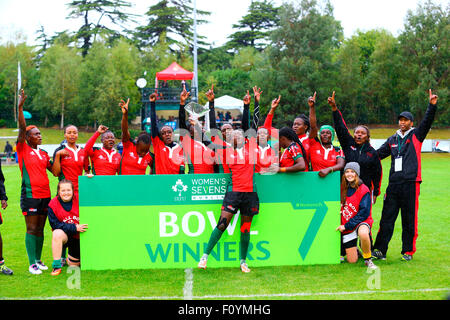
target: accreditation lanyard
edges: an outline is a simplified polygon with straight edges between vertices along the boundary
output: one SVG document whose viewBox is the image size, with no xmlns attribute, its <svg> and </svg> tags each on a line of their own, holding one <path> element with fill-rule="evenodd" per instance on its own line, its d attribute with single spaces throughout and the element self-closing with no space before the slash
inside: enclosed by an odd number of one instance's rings
<svg viewBox="0 0 450 320">
<path fill-rule="evenodd" d="M 365 146 L 365 144 L 363 144 L 360 149 L 359 151 L 359 155 L 360 157 Z"/>
<path fill-rule="evenodd" d="M 399 135 L 397 135 L 397 145 L 398 153 L 396 159 L 395 157 L 394 168 L 395 172 L 403 171 L 402 170 L 402 156 L 400 156 L 400 154 L 401 150 L 404 145 L 405 141 L 405 139 L 399 139 Z"/>
</svg>

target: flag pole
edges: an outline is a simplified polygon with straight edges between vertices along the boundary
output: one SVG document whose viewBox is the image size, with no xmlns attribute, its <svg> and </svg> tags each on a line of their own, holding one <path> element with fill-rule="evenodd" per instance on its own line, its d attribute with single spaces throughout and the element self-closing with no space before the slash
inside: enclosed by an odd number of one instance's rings
<svg viewBox="0 0 450 320">
<path fill-rule="evenodd" d="M 21 82 L 21 74 L 20 61 L 18 61 L 18 65 L 17 82 L 17 90 L 15 90 L 14 109 L 14 117 L 17 124 L 19 127 L 18 120 L 18 100 L 20 96 Z"/>
<path fill-rule="evenodd" d="M 194 87 L 196 88 L 195 93 L 195 101 L 198 102 L 198 89 L 199 91 L 198 84 L 198 76 L 197 57 L 197 17 L 196 0 L 194 0 L 194 48 L 193 52 L 194 66 Z"/>
</svg>

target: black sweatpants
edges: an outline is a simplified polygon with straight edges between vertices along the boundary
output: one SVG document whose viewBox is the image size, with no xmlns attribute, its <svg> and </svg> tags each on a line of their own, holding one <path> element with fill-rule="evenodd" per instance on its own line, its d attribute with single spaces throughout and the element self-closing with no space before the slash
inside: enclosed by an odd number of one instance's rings
<svg viewBox="0 0 450 320">
<path fill-rule="evenodd" d="M 374 248 L 380 250 L 384 255 L 387 252 L 389 243 L 393 234 L 395 222 L 398 216 L 399 210 L 401 211 L 402 227 L 402 254 L 408 254 L 413 255 L 416 250 L 416 240 L 418 235 L 417 230 L 418 200 L 420 192 L 420 182 L 405 182 L 401 184 L 389 184 L 386 190 L 380 223 L 380 227 L 375 241 Z"/>
</svg>

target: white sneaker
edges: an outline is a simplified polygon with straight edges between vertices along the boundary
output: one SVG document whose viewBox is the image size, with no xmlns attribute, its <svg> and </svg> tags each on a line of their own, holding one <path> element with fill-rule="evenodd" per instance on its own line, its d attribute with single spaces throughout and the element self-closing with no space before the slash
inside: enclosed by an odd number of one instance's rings
<svg viewBox="0 0 450 320">
<path fill-rule="evenodd" d="M 30 265 L 29 268 L 29 272 L 32 274 L 37 274 L 35 275 L 42 274 L 42 272 L 36 264 L 32 264 L 34 265 Z"/>
<path fill-rule="evenodd" d="M 369 260 L 365 260 L 364 263 L 367 268 L 372 269 L 377 269 L 378 267 L 373 263 L 372 259 L 367 259 Z"/>
<path fill-rule="evenodd" d="M 207 259 L 201 258 L 198 264 L 198 268 L 205 269 L 206 269 L 207 265 Z"/>
<path fill-rule="evenodd" d="M 247 264 L 245 263 L 241 263 L 240 265 L 241 271 L 245 273 L 249 273 L 251 270 L 249 269 Z"/>
<path fill-rule="evenodd" d="M 37 267 L 41 270 L 48 270 L 48 267 L 40 260 L 36 261 L 36 263 Z"/>
</svg>

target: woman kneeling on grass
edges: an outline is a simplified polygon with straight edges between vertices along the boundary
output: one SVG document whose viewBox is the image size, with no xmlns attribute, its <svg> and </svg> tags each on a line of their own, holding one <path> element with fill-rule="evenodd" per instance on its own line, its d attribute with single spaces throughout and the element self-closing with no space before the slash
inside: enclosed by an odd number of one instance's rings
<svg viewBox="0 0 450 320">
<path fill-rule="evenodd" d="M 52 244 L 53 262 L 52 264 L 53 270 L 50 274 L 55 276 L 61 274 L 61 254 L 63 245 L 67 245 L 68 249 L 68 264 L 71 266 L 80 266 L 80 244 L 79 233 L 87 230 L 88 224 L 79 224 L 79 208 L 78 197 L 74 193 L 73 183 L 68 180 L 62 180 L 58 183 L 57 192 L 57 196 L 49 202 L 48 218 L 53 231 Z"/>
<path fill-rule="evenodd" d="M 371 198 L 369 189 L 362 181 L 359 177 L 360 169 L 358 162 L 350 162 L 345 165 L 341 186 L 341 225 L 337 228 L 342 234 L 342 242 L 349 263 L 356 263 L 358 259 L 357 241 L 359 237 L 365 265 L 369 268 L 373 269 L 377 268 L 373 263 L 371 257 L 371 248 L 372 244 L 371 229 L 373 221 L 371 214 Z"/>
</svg>

